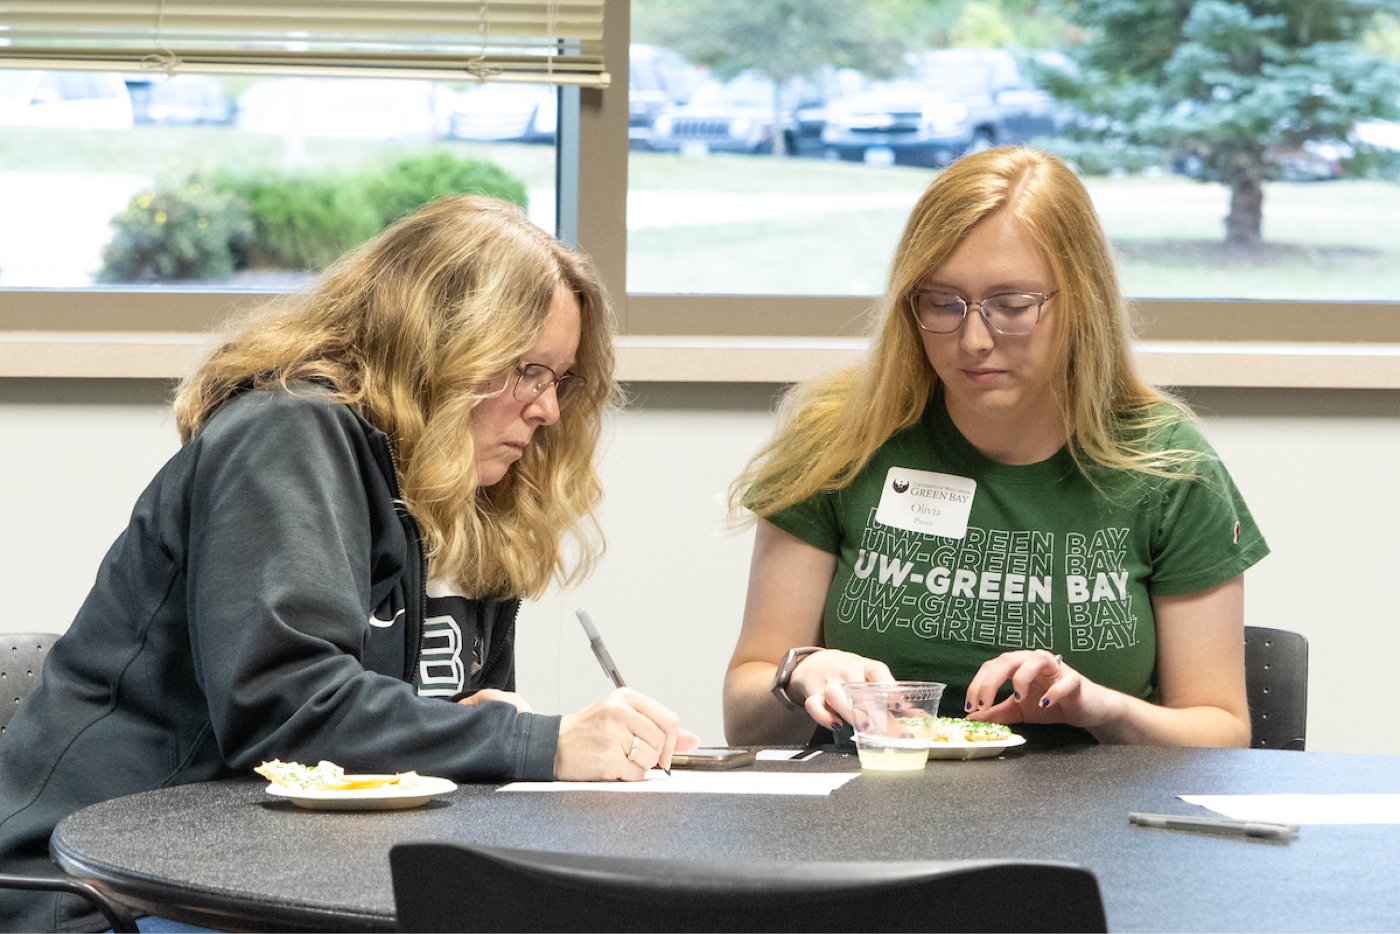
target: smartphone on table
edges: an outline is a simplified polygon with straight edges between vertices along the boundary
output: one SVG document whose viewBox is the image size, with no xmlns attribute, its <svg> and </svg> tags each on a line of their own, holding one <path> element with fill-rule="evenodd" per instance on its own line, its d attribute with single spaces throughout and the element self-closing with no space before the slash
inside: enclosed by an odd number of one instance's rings
<svg viewBox="0 0 1400 934">
<path fill-rule="evenodd" d="M 753 764 L 756 758 L 756 750 L 726 747 L 700 747 L 685 753 L 677 753 L 672 756 L 671 765 L 673 769 L 733 769 Z"/>
</svg>

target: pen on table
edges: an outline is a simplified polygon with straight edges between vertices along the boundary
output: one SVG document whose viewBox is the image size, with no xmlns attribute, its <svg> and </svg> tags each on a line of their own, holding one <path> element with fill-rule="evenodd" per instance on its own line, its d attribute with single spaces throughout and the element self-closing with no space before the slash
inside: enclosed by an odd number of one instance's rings
<svg viewBox="0 0 1400 934">
<path fill-rule="evenodd" d="M 1292 838 L 1298 832 L 1299 826 L 1295 824 L 1240 820 L 1225 818 L 1130 812 L 1129 817 L 1130 822 L 1144 827 L 1221 834 L 1265 839 L 1284 840 Z"/>
<path fill-rule="evenodd" d="M 582 609 L 577 609 L 576 614 L 589 640 L 591 648 L 601 667 L 618 689 L 626 686 L 624 681 L 593 622 L 586 611 Z M 667 775 L 671 774 L 671 769 L 663 769 Z"/>
</svg>

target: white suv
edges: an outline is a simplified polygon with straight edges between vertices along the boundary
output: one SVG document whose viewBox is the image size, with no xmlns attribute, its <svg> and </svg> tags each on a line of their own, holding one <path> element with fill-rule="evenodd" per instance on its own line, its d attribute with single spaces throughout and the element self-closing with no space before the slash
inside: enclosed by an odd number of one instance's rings
<svg viewBox="0 0 1400 934">
<path fill-rule="evenodd" d="M 116 74 L 85 71 L 0 70 L 0 125 L 22 126 L 69 127 L 87 129 L 126 129 L 133 125 L 132 103 L 125 82 Z"/>
</svg>

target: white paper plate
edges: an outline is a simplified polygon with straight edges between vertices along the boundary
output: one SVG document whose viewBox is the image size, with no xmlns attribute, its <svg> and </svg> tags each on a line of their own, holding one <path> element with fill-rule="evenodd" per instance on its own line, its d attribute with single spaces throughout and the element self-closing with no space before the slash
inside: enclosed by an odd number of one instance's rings
<svg viewBox="0 0 1400 934">
<path fill-rule="evenodd" d="M 454 782 L 436 777 L 420 776 L 411 785 L 395 785 L 369 789 L 329 790 L 300 790 L 271 785 L 266 789 L 268 794 L 289 799 L 302 808 L 328 810 L 384 810 L 413 808 L 425 804 L 433 797 L 454 791 L 458 787 Z"/>
<path fill-rule="evenodd" d="M 1022 735 L 1013 734 L 1009 739 L 998 741 L 939 741 L 930 743 L 929 760 L 964 760 L 995 756 L 1008 749 L 1023 745 L 1026 741 Z"/>
</svg>

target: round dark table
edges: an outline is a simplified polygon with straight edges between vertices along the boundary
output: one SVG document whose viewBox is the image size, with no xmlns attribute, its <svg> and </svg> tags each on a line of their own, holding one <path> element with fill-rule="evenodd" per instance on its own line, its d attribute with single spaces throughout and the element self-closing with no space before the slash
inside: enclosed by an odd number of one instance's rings
<svg viewBox="0 0 1400 934">
<path fill-rule="evenodd" d="M 1296 839 L 1284 843 L 1132 827 L 1127 812 L 1206 813 L 1177 799 L 1178 794 L 1353 793 L 1400 792 L 1400 757 L 1281 751 L 1094 746 L 1015 752 L 993 759 L 931 762 L 921 773 L 863 773 L 829 796 L 614 794 L 592 792 L 498 793 L 496 785 L 469 785 L 418 810 L 368 812 L 309 811 L 266 794 L 262 779 L 197 784 L 123 797 L 83 809 L 59 823 L 51 849 L 65 869 L 139 910 L 231 929 L 393 930 L 396 915 L 387 852 L 398 842 L 440 840 L 555 851 L 658 858 L 795 860 L 1017 858 L 1071 861 L 1092 869 L 1100 882 L 1110 931 L 1400 931 L 1400 825 L 1305 825 Z M 812 771 L 859 770 L 854 755 L 829 751 L 806 763 L 760 762 L 755 768 Z"/>
</svg>

